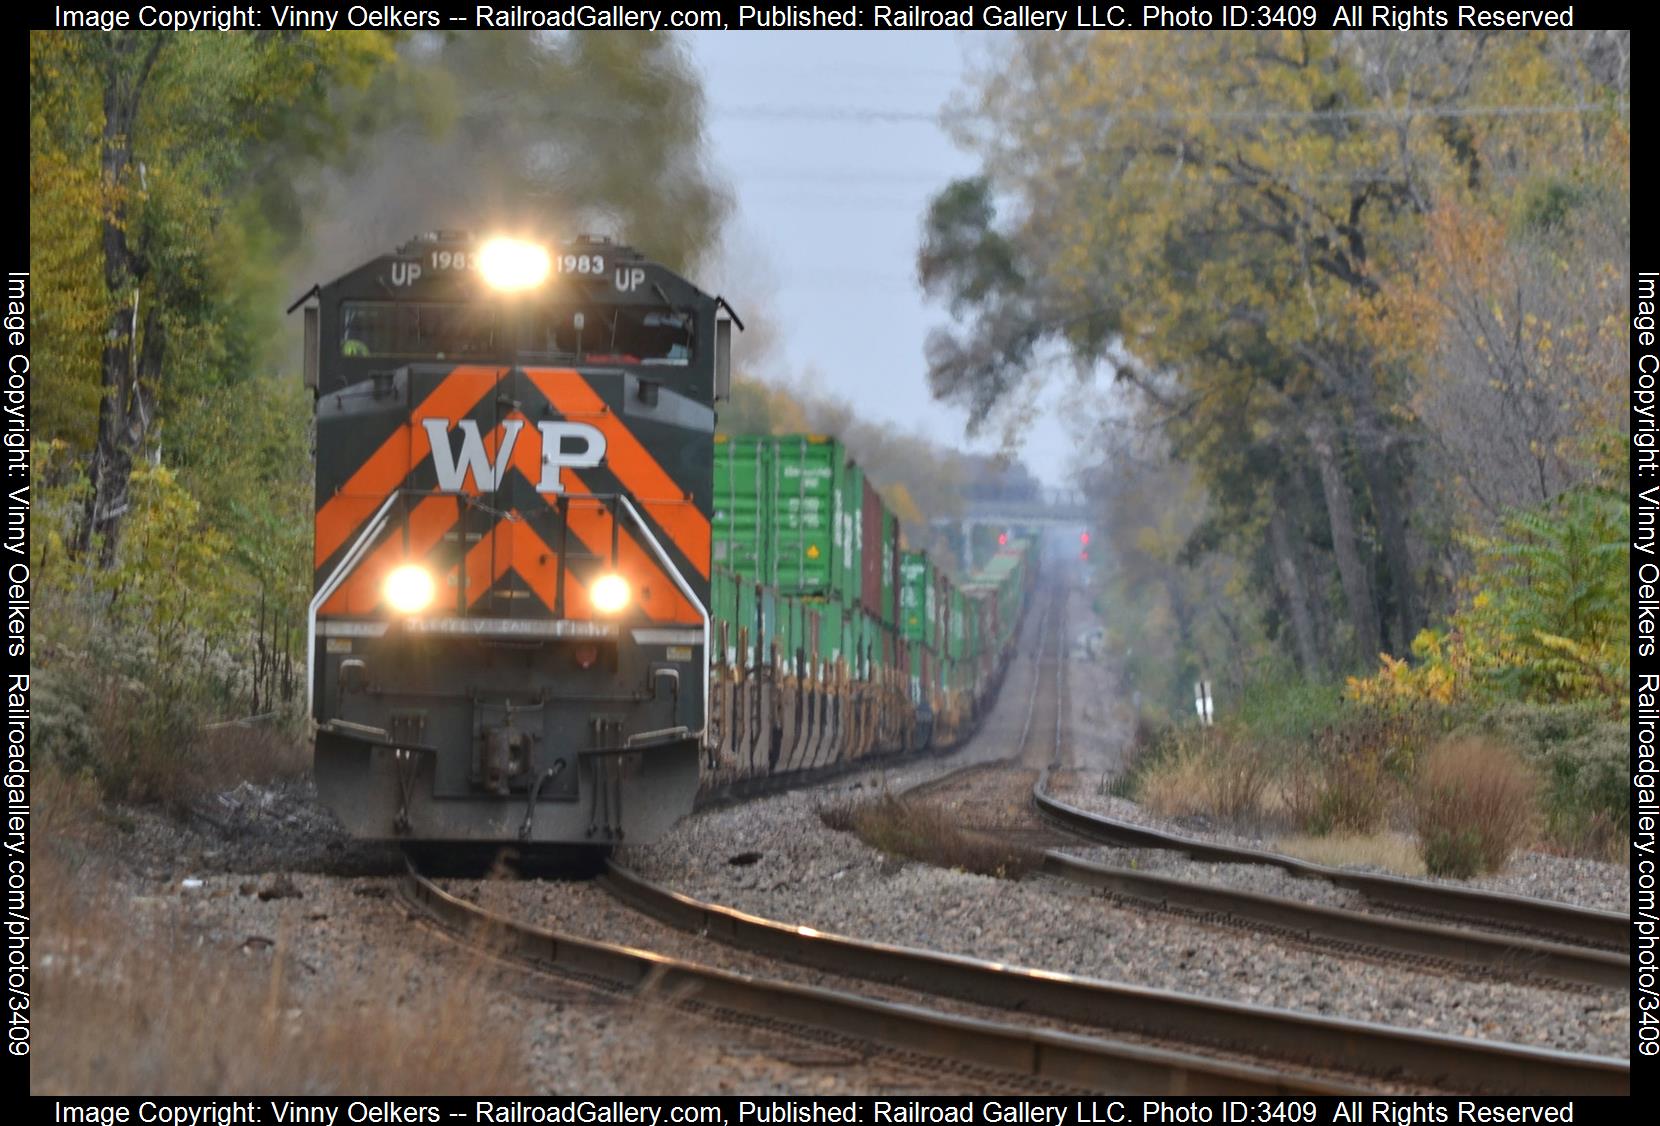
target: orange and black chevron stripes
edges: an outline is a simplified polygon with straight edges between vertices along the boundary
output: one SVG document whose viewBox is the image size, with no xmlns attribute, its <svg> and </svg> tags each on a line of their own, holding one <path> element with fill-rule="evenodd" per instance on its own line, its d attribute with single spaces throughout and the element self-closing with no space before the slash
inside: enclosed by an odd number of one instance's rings
<svg viewBox="0 0 1660 1126">
<path fill-rule="evenodd" d="M 461 365 L 452 370 L 411 412 L 410 419 L 380 445 L 349 478 L 316 512 L 314 566 L 319 568 L 364 524 L 392 491 L 400 487 L 426 454 L 426 443 L 421 427 L 425 418 L 444 418 L 453 423 L 468 414 L 495 386 L 502 369 L 478 365 Z"/>
<path fill-rule="evenodd" d="M 629 583 L 636 606 L 655 622 L 697 624 L 702 620 L 700 613 L 681 593 L 657 560 L 637 541 L 625 522 L 617 541 L 617 569 Z M 591 553 L 609 561 L 611 549 L 612 521 L 610 513 L 600 503 L 572 501 L 569 512 L 569 528 Z M 567 579 L 567 615 L 570 611 L 570 585 Z M 578 487 L 586 491 L 579 479 Z"/>
<path fill-rule="evenodd" d="M 321 610 L 324 615 L 372 615 L 384 611 L 381 586 L 390 569 L 405 561 L 425 561 L 441 574 L 436 611 L 466 613 L 514 573 L 547 613 L 560 606 L 560 561 L 549 541 L 567 545 L 562 610 L 566 618 L 592 619 L 587 585 L 614 565 L 635 592 L 630 614 L 659 623 L 698 624 L 702 616 L 695 602 L 681 593 L 668 567 L 688 565 L 704 578 L 709 570 L 709 520 L 578 371 L 539 368 L 510 378 L 528 379 L 554 412 L 601 430 L 606 442 L 604 463 L 590 474 L 565 464 L 559 472 L 564 495 L 540 491 L 547 454 L 538 438 L 538 422 L 547 417 L 539 403 L 502 414 L 487 432 L 467 431 L 476 451 L 481 442 L 486 464 L 506 475 L 498 482 L 485 481 L 486 503 L 519 506 L 512 515 L 485 519 L 490 507 L 474 507 L 467 522 L 460 519 L 468 500 L 452 492 L 408 501 L 410 508 L 397 510 L 383 538 Z M 510 373 L 494 366 L 461 365 L 437 376 L 437 384 L 317 511 L 316 561 L 319 568 L 336 556 L 391 493 L 415 481 L 432 452 L 423 422 L 443 418 L 452 432 Z M 662 564 L 629 519 L 614 531 L 609 506 L 586 495 L 619 489 L 628 494 L 670 551 L 682 557 L 677 564 Z M 483 538 L 445 552 L 445 535 L 460 526 L 474 533 L 487 524 L 490 530 Z M 512 423 L 517 436 L 505 465 L 496 460 L 509 427 Z M 469 470 L 458 486 L 469 496 L 480 496 L 480 482 Z M 563 539 L 558 531 L 561 498 L 567 521 Z"/>
<path fill-rule="evenodd" d="M 676 483 L 622 420 L 612 413 L 586 380 L 576 370 L 528 369 L 525 374 L 551 405 L 567 418 L 593 424 L 605 434 L 607 445 L 605 465 L 642 509 L 648 512 L 705 580 L 710 575 L 711 531 L 709 519 L 687 499 L 685 489 Z"/>
<path fill-rule="evenodd" d="M 407 540 L 402 528 L 394 526 L 384 540 L 370 552 L 347 581 L 321 607 L 321 614 L 368 614 L 379 608 L 382 600 L 382 585 L 388 573 L 404 561 L 423 561 L 456 523 L 460 512 L 460 500 L 453 496 L 431 496 L 423 499 L 410 511 L 407 522 Z M 438 599 L 441 604 L 446 596 L 444 587 L 440 586 Z"/>
<path fill-rule="evenodd" d="M 465 561 L 468 609 L 473 608 L 509 570 L 515 571 L 550 612 L 557 603 L 557 585 L 559 562 L 553 549 L 516 513 L 498 521 L 489 535 L 483 538 L 469 550 Z M 586 597 L 573 598 L 573 594 L 580 594 L 568 573 L 566 579 L 566 617 L 587 616 Z M 582 615 L 572 614 L 573 605 L 580 607 Z"/>
</svg>

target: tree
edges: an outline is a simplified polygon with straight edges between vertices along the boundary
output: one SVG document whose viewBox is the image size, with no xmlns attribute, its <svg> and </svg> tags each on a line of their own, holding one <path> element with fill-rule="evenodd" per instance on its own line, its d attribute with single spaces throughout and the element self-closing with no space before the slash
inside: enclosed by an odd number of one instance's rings
<svg viewBox="0 0 1660 1126">
<path fill-rule="evenodd" d="M 129 32 L 101 32 L 75 36 L 39 32 L 31 37 L 31 137 L 39 173 L 66 172 L 72 186 L 36 196 L 32 215 L 47 234 L 47 256 L 63 289 L 47 295 L 45 329 L 89 326 L 96 308 L 103 343 L 96 370 L 73 369 L 59 382 L 72 397 L 96 401 L 96 424 L 92 431 L 63 418 L 65 439 L 90 438 L 85 505 L 72 544 L 82 554 L 97 544 L 104 567 L 114 563 L 122 518 L 129 508 L 128 479 L 158 424 L 169 383 L 181 392 L 228 378 L 225 370 L 251 353 L 244 326 L 225 314 L 230 280 L 211 250 L 235 217 L 234 202 L 247 189 L 255 150 L 275 137 L 312 133 L 330 120 L 325 99 L 335 83 L 361 80 L 389 50 L 384 35 L 145 35 Z M 68 358 L 84 358 L 84 345 L 48 338 L 44 346 Z M 96 230 L 97 258 L 86 253 L 88 223 Z"/>
<path fill-rule="evenodd" d="M 1369 662 L 1384 645 L 1402 653 L 1429 612 L 1423 585 L 1429 544 L 1448 542 L 1421 478 L 1425 421 L 1411 408 L 1421 373 L 1376 326 L 1379 308 L 1425 264 L 1426 227 L 1449 193 L 1506 193 L 1517 163 L 1621 144 L 1622 37 L 1595 39 L 1594 65 L 1563 52 L 1546 36 L 1281 34 L 1021 36 L 986 70 L 956 111 L 960 137 L 982 155 L 984 175 L 942 191 L 929 212 L 919 267 L 924 286 L 947 302 L 957 322 L 928 342 L 935 393 L 967 403 L 977 420 L 1022 387 L 1049 341 L 1063 345 L 1083 371 L 1105 364 L 1153 405 L 1177 458 L 1192 464 L 1232 530 L 1214 540 L 1249 558 L 1268 541 L 1274 565 L 1248 570 L 1266 590 L 1319 581 L 1301 561 L 1325 559 L 1314 571 L 1334 574 L 1350 643 L 1335 647 L 1318 587 L 1287 605 L 1300 662 L 1314 668 L 1322 650 L 1348 649 L 1344 663 Z M 1322 527 L 1289 520 L 1311 495 Z M 1509 103 L 1539 104 L 1542 113 L 1510 113 Z M 1581 107 L 1607 97 L 1607 111 Z"/>
</svg>

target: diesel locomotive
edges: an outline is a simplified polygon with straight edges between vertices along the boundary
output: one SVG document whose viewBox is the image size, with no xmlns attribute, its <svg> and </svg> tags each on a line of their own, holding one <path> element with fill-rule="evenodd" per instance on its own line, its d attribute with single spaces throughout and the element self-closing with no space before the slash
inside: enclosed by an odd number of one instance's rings
<svg viewBox="0 0 1660 1126">
<path fill-rule="evenodd" d="M 652 840 L 691 808 L 700 792 L 737 792 L 816 777 L 873 756 L 951 745 L 969 733 L 995 694 L 1035 577 L 1027 544 L 1008 544 L 975 573 L 959 577 L 903 544 L 897 518 L 838 441 L 818 435 L 715 435 L 717 403 L 728 395 L 732 326 L 743 327 L 729 305 L 627 247 L 591 237 L 554 245 L 443 232 L 418 238 L 304 297 L 306 380 L 316 394 L 314 583 L 308 621 L 308 684 L 319 795 L 354 835 L 418 844 L 604 846 Z"/>
<path fill-rule="evenodd" d="M 356 836 L 420 841 L 601 845 L 654 838 L 693 804 L 708 713 L 710 518 L 715 402 L 726 393 L 733 316 L 729 305 L 627 247 L 592 237 L 552 245 L 443 232 L 425 235 L 312 291 L 304 301 L 306 380 L 316 393 L 314 589 L 308 617 L 308 694 L 316 726 L 315 771 L 320 797 Z"/>
</svg>

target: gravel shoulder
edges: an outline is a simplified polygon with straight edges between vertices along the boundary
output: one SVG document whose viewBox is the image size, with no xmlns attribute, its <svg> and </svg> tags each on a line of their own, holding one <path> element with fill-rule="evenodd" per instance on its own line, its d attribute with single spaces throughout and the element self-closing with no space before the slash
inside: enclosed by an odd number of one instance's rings
<svg viewBox="0 0 1660 1126">
<path fill-rule="evenodd" d="M 427 925 L 414 925 L 396 887 L 404 864 L 397 850 L 350 841 L 317 802 L 307 782 L 244 787 L 182 819 L 154 810 L 121 810 L 45 842 L 53 907 L 38 918 L 36 1014 L 43 1034 L 32 1060 L 35 1093 L 285 1093 L 672 1094 L 887 1094 L 998 1093 L 1008 1084 L 895 1063 L 866 1045 L 723 1022 L 494 960 Z M 511 899 L 581 911 L 610 897 L 587 883 L 499 882 L 489 884 Z M 404 1038 L 396 1050 L 424 1060 L 426 1071 L 380 1059 L 392 1030 Z M 316 1039 L 336 1044 L 335 1058 L 307 1061 L 291 1046 Z M 598 918 L 596 935 L 626 937 L 621 910 Z M 360 1059 L 346 1058 L 372 1040 Z"/>
<path fill-rule="evenodd" d="M 201 1093 L 390 1091 L 787 1094 L 930 1093 L 974 1087 L 958 1077 L 898 1072 L 862 1047 L 719 1023 L 576 983 L 529 978 L 410 920 L 393 887 L 403 863 L 397 849 L 351 840 L 317 801 L 309 780 L 245 784 L 177 813 L 128 808 L 94 813 L 83 823 L 41 823 L 35 899 L 57 897 L 57 910 L 38 913 L 34 953 L 44 982 L 97 984 L 97 1014 L 55 1012 L 52 989 L 36 990 L 37 1028 L 74 1028 L 74 1036 L 42 1036 L 32 1072 L 36 1091 L 67 1094 L 135 1090 Z M 1286 947 L 1259 936 L 1127 908 L 1038 879 L 1017 883 L 897 862 L 820 823 L 819 808 L 907 787 L 970 763 L 997 760 L 1018 742 L 1034 677 L 1035 620 L 1028 620 L 1029 645 L 1012 661 L 1000 699 L 975 738 L 951 755 L 853 772 L 824 787 L 700 811 L 657 845 L 624 849 L 619 858 L 649 878 L 740 909 L 850 935 L 1096 977 L 1416 1028 L 1619 1056 L 1627 1050 L 1625 997 L 1478 982 Z M 478 1039 L 512 1067 L 484 1078 L 437 1061 L 417 1080 L 380 1081 L 376 1071 L 302 1073 L 261 1058 L 214 1062 L 225 1010 L 278 1012 L 277 1048 L 333 1030 L 351 1054 L 352 1020 L 418 1037 L 461 998 Z M 483 881 L 472 892 L 613 941 L 683 942 L 582 883 Z M 1076 663 L 1068 673 L 1069 757 L 1079 772 L 1068 798 L 1084 806 L 1094 775 L 1112 769 L 1128 728 L 1099 667 Z M 1081 848 L 1085 855 L 1266 889 L 1282 876 L 1307 897 L 1334 891 L 1253 866 L 1195 864 L 1164 853 Z M 178 1002 L 162 1025 L 147 1025 L 156 996 L 132 989 L 149 979 L 181 984 L 223 972 L 223 984 L 198 1013 Z M 1583 902 L 1617 874 L 1623 904 L 1624 870 L 1595 864 L 1578 874 L 1545 858 L 1536 882 L 1568 883 Z M 103 1065 L 113 1052 L 129 1064 L 119 1076 Z M 89 911 L 107 920 L 101 932 L 79 922 Z M 1109 812 L 1125 815 L 1124 802 L 1102 797 Z M 760 856 L 750 865 L 727 862 L 750 851 Z M 1076 629 L 1077 598 L 1064 617 Z M 448 1048 L 425 1044 L 440 1062 Z"/>
<path fill-rule="evenodd" d="M 1058 1020 L 1024 1014 L 858 978 L 851 978 L 750 952 L 664 924 L 618 901 L 599 885 L 452 879 L 441 881 L 446 891 L 507 917 L 582 937 L 595 938 L 760 978 L 853 993 L 859 996 L 992 1022 L 1055 1030 L 1075 1035 L 1187 1051 L 1230 1062 L 1262 1067 L 1261 1060 L 1212 1049 L 1199 1050 Z M 1070 1090 L 1015 1076 L 987 1075 L 940 1062 L 954 1073 L 938 1086 L 938 1092 L 1028 1090 L 1037 1093 L 1064 1093 Z M 1410 1094 L 1417 1089 L 1356 1076 L 1336 1076 L 1318 1069 L 1283 1064 L 1286 1071 Z"/>
<path fill-rule="evenodd" d="M 1263 937 L 1119 907 L 1100 897 L 1058 894 L 1043 882 L 1012 882 L 892 861 L 849 835 L 822 827 L 815 811 L 830 795 L 791 794 L 692 819 L 664 843 L 626 850 L 621 859 L 649 879 L 738 909 L 835 933 L 1105 979 L 1413 1028 L 1577 1051 L 1624 1055 L 1628 1012 L 1626 998 L 1611 992 L 1569 992 L 1464 980 L 1356 959 L 1322 956 Z M 732 865 L 728 859 L 744 851 L 762 854 L 754 864 Z"/>
</svg>

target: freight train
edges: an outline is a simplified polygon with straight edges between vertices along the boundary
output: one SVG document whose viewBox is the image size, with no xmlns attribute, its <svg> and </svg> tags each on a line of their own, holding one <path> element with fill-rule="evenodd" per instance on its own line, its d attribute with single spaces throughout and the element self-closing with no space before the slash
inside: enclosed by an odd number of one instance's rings
<svg viewBox="0 0 1660 1126">
<path fill-rule="evenodd" d="M 308 619 L 308 699 L 316 726 L 315 771 L 320 797 L 354 835 L 409 842 L 605 846 L 659 836 L 703 794 L 807 776 L 876 755 L 950 744 L 969 730 L 995 690 L 1034 577 L 1026 544 L 1005 546 L 984 570 L 957 584 L 925 554 L 903 550 L 896 519 L 838 442 L 819 436 L 717 437 L 716 406 L 728 393 L 733 309 L 629 247 L 590 237 L 555 245 L 444 232 L 419 237 L 305 296 L 305 379 L 316 395 L 314 584 Z"/>
</svg>

